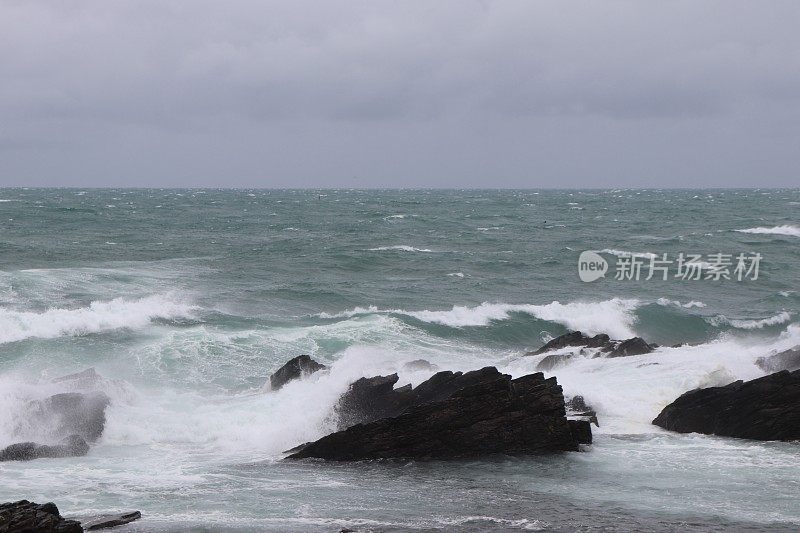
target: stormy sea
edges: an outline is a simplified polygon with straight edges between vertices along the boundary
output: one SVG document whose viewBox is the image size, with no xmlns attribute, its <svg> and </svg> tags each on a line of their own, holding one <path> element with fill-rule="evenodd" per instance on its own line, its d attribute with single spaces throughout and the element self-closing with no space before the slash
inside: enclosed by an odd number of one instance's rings
<svg viewBox="0 0 800 533">
<path fill-rule="evenodd" d="M 66 518 L 128 508 L 142 511 L 142 518 L 119 531 L 730 531 L 797 531 L 800 527 L 800 445 L 668 432 L 651 423 L 661 410 L 686 391 L 765 376 L 756 360 L 800 345 L 800 190 L 402 190 L 0 189 L 0 448 L 20 442 L 52 443 L 54 429 L 31 414 L 30 406 L 75 385 L 58 377 L 92 369 L 92 386 L 108 398 L 103 429 L 85 456 L 0 462 L 0 501 L 55 501 Z M 566 397 L 582 396 L 598 415 L 592 444 L 574 453 L 452 460 L 331 462 L 284 460 L 286 450 L 336 431 L 336 402 L 356 378 L 398 373 L 397 386 L 422 383 L 437 370 L 467 371 L 492 366 L 514 378 L 535 372 L 546 354 L 527 355 L 555 337 L 575 330 L 622 340 L 638 336 L 658 346 L 650 353 L 627 357 L 575 356 L 544 373 L 556 377 Z M 677 266 L 648 277 L 649 259 L 697 254 L 705 267 L 721 256 L 734 258 L 727 276 L 680 276 Z M 269 376 L 287 361 L 303 353 L 329 368 L 270 391 Z M 578 276 L 578 257 L 591 250 L 609 264 L 604 276 L 587 283 Z M 744 277 L 735 267 L 740 254 L 749 259 Z M 641 273 L 619 269 L 639 259 Z M 407 365 L 422 358 L 431 365 Z"/>
</svg>

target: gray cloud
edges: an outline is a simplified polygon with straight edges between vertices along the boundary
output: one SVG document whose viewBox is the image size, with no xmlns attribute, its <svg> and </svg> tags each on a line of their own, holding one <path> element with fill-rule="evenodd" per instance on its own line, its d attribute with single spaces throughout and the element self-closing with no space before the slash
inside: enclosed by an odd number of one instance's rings
<svg viewBox="0 0 800 533">
<path fill-rule="evenodd" d="M 800 7 L 795 1 L 556 2 L 503 1 L 370 2 L 158 1 L 0 1 L 0 185 L 347 186 L 697 186 L 796 185 L 800 140 L 800 36 L 796 30 Z"/>
</svg>

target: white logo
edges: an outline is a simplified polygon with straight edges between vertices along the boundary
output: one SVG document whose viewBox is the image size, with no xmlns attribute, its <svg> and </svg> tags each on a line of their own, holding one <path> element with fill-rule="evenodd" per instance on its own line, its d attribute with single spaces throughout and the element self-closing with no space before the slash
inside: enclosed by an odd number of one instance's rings
<svg viewBox="0 0 800 533">
<path fill-rule="evenodd" d="M 584 282 L 591 282 L 605 276 L 608 269 L 608 263 L 604 258 L 594 251 L 583 251 L 580 255 L 578 261 L 578 272 L 580 279 Z"/>
</svg>

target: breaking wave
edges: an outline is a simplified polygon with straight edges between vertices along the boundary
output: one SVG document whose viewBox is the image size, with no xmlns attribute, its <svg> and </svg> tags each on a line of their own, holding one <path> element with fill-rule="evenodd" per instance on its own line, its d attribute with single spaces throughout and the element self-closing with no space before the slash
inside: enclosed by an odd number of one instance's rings
<svg viewBox="0 0 800 533">
<path fill-rule="evenodd" d="M 154 295 L 134 300 L 118 298 L 108 301 L 94 301 L 88 307 L 73 309 L 49 309 L 40 313 L 27 311 L 13 311 L 0 308 L 0 344 L 20 341 L 29 338 L 53 338 L 65 336 L 77 336 L 119 329 L 138 329 L 146 326 L 156 319 L 190 318 L 196 308 L 191 305 L 179 302 L 169 295 Z"/>
<path fill-rule="evenodd" d="M 778 225 L 780 226 L 768 227 L 759 227 L 744 229 L 738 229 L 734 231 L 742 233 L 755 234 L 767 234 L 800 237 L 800 227 L 789 225 Z"/>
<path fill-rule="evenodd" d="M 410 311 L 400 309 L 382 310 L 374 306 L 365 308 L 361 307 L 339 313 L 322 313 L 317 316 L 324 318 L 348 318 L 354 316 L 370 314 L 392 314 L 409 316 L 421 321 L 454 327 L 487 326 L 493 321 L 508 319 L 511 313 L 524 313 L 542 320 L 558 323 L 570 329 L 580 330 L 587 334 L 607 333 L 615 338 L 628 338 L 634 336 L 633 328 L 636 318 L 634 312 L 639 305 L 639 300 L 614 298 L 609 300 L 598 302 L 575 302 L 563 304 L 557 301 L 545 305 L 494 303 L 485 302 L 474 307 L 464 306 L 454 306 L 448 310 L 432 310 Z"/>
</svg>

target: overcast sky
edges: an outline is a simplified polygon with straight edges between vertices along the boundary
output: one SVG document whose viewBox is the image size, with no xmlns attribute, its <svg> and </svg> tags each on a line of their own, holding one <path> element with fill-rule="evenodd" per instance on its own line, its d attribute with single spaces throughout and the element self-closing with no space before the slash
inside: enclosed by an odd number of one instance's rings
<svg viewBox="0 0 800 533">
<path fill-rule="evenodd" d="M 796 1 L 515 1 L 511 0 L 331 1 L 0 0 L 0 185 L 17 186 L 467 187 L 575 187 L 798 186 L 800 171 L 800 3 Z"/>
</svg>

